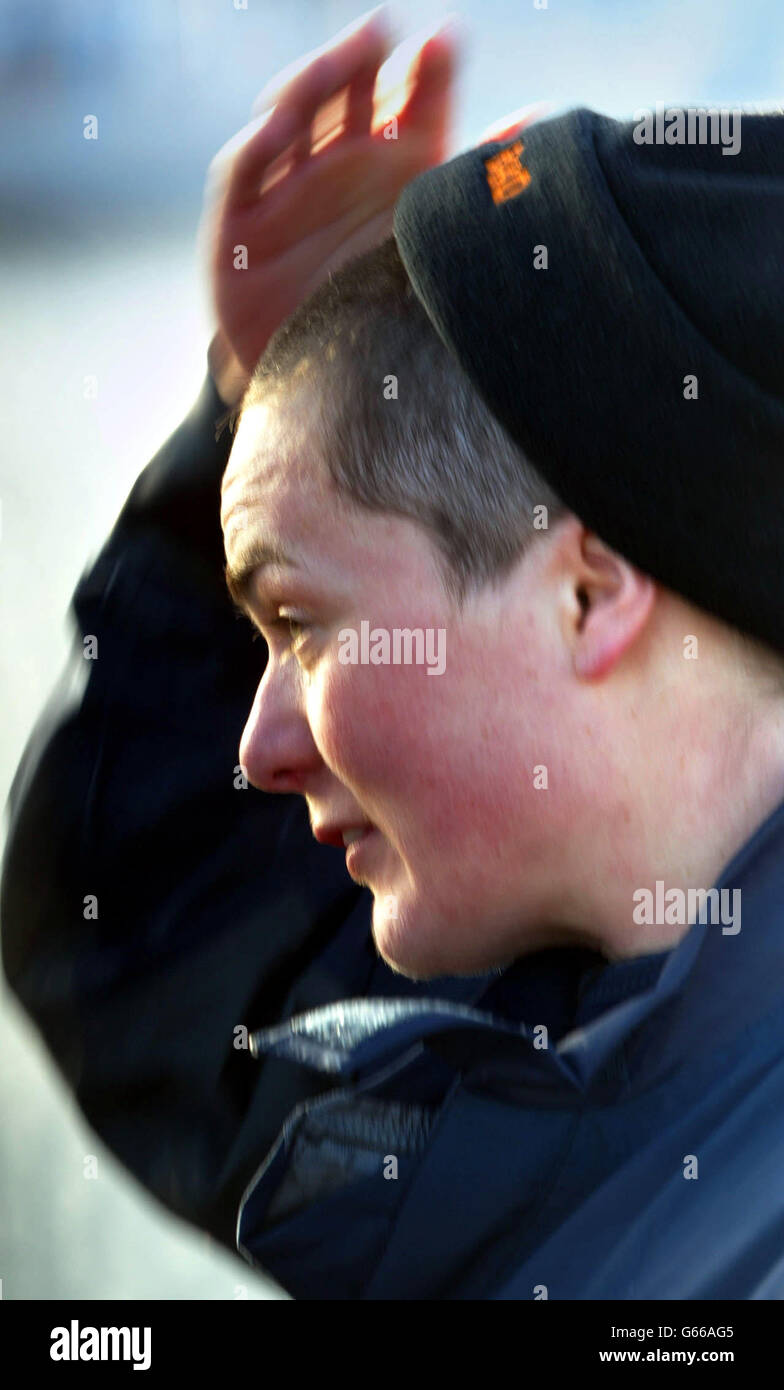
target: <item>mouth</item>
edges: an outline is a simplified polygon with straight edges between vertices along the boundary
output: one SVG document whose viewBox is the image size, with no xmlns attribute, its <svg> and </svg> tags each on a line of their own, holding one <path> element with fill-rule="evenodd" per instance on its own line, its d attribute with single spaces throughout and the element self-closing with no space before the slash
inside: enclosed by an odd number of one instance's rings
<svg viewBox="0 0 784 1390">
<path fill-rule="evenodd" d="M 345 849 L 347 870 L 351 873 L 356 867 L 360 859 L 365 853 L 366 847 L 370 841 L 380 837 L 380 832 L 372 823 L 368 822 L 363 824 L 354 826 L 347 825 L 341 826 L 336 825 L 314 827 L 313 832 L 317 841 L 338 848 Z"/>
<path fill-rule="evenodd" d="M 317 841 L 338 848 L 347 848 L 365 838 L 377 829 L 370 821 L 362 824 L 353 826 L 347 825 L 326 825 L 313 827 L 313 834 Z"/>
</svg>

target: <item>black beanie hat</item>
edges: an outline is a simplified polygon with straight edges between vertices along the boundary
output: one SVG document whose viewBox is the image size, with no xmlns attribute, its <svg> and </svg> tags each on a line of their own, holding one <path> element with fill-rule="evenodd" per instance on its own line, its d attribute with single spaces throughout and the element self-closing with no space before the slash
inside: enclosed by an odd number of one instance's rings
<svg viewBox="0 0 784 1390">
<path fill-rule="evenodd" d="M 501 423 L 571 511 L 637 568 L 719 617 L 784 652 L 784 115 L 736 115 L 737 143 L 666 143 L 679 135 L 674 122 L 623 123 L 580 108 L 525 129 L 516 137 L 474 148 L 415 178 L 398 198 L 394 220 L 395 239 L 413 286 L 436 329 Z"/>
</svg>

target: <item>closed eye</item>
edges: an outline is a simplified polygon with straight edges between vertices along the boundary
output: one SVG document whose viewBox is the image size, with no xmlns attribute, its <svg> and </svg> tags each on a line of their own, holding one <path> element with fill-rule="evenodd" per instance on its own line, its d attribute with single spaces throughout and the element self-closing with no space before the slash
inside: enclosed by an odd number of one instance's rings
<svg viewBox="0 0 784 1390">
<path fill-rule="evenodd" d="M 295 618 L 282 615 L 271 622 L 271 628 L 288 637 L 293 647 L 309 630 L 309 625 Z"/>
<path fill-rule="evenodd" d="M 280 621 L 281 627 L 287 627 L 291 638 L 292 642 L 296 642 L 298 638 L 302 637 L 309 630 L 308 625 L 297 619 L 284 617 Z"/>
<path fill-rule="evenodd" d="M 293 649 L 307 634 L 310 630 L 310 625 L 296 618 L 282 615 L 276 618 L 269 618 L 264 625 L 268 631 L 280 633 L 288 641 L 288 645 Z M 235 604 L 236 611 L 241 614 L 251 623 L 253 630 L 252 641 L 265 637 L 261 627 L 251 615 Z"/>
</svg>

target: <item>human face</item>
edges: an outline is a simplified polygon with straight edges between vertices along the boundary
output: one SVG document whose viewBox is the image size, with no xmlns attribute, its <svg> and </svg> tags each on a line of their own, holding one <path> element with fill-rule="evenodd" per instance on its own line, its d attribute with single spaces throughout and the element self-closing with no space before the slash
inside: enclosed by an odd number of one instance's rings
<svg viewBox="0 0 784 1390">
<path fill-rule="evenodd" d="M 505 582 L 485 588 L 458 610 L 444 588 L 434 545 L 425 531 L 411 520 L 358 508 L 337 493 L 314 446 L 307 398 L 300 392 L 290 398 L 278 394 L 244 412 L 223 482 L 222 520 L 229 571 L 251 570 L 244 596 L 248 611 L 267 639 L 269 659 L 240 742 L 240 759 L 252 784 L 268 792 L 297 792 L 305 797 L 316 837 L 340 844 L 345 829 L 370 827 L 370 833 L 347 851 L 347 872 L 374 895 L 373 932 L 378 951 L 392 968 L 414 978 L 479 973 L 506 964 L 518 954 L 558 941 L 556 904 L 552 901 L 554 836 L 568 833 L 561 800 L 536 789 L 533 766 L 546 763 L 551 778 L 569 765 L 553 739 L 551 643 L 526 578 L 528 554 Z M 361 634 L 363 622 L 377 630 L 422 629 L 445 633 L 445 669 L 438 675 L 413 661 L 383 664 L 345 662 L 347 628 Z"/>
</svg>

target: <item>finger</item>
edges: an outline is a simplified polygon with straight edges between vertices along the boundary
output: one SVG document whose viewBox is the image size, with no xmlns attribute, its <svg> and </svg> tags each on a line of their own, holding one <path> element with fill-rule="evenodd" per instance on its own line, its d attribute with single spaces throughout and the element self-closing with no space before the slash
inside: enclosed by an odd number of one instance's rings
<svg viewBox="0 0 784 1390">
<path fill-rule="evenodd" d="M 310 122 L 300 110 L 276 104 L 260 121 L 258 129 L 244 145 L 235 152 L 229 173 L 227 195 L 230 202 L 235 205 L 249 204 L 257 199 L 266 175 L 271 173 L 271 166 L 277 161 L 297 142 L 304 148 L 305 141 L 310 142 Z"/>
<path fill-rule="evenodd" d="M 258 95 L 254 103 L 253 114 L 259 113 L 281 99 L 287 88 L 315 62 L 324 58 L 328 59 L 345 45 L 345 53 L 350 63 L 355 62 L 362 49 L 382 35 L 390 42 L 389 17 L 385 6 L 381 5 L 363 15 L 343 28 L 339 33 L 322 45 L 299 57 L 271 78 Z"/>
<path fill-rule="evenodd" d="M 391 42 L 391 38 L 383 52 L 376 51 L 370 56 L 368 64 L 351 80 L 343 123 L 345 134 L 350 135 L 360 135 L 367 134 L 372 130 L 374 111 L 374 97 L 380 66 L 383 60 L 389 61 L 388 55 Z"/>
<path fill-rule="evenodd" d="M 376 63 L 358 75 L 351 84 L 345 118 L 345 132 L 349 135 L 361 135 L 369 132 L 372 125 L 374 105 L 374 93 L 380 64 Z"/>
<path fill-rule="evenodd" d="M 452 87 L 466 32 L 461 17 L 450 14 L 433 29 L 422 31 L 416 37 L 418 48 L 411 61 L 407 78 L 407 96 L 404 107 L 400 112 L 400 119 L 410 126 L 429 123 L 434 106 L 442 106 Z"/>
<path fill-rule="evenodd" d="M 249 122 L 225 142 L 211 160 L 207 172 L 207 190 L 222 194 L 230 176 L 238 153 L 267 124 L 273 112 L 269 110 Z"/>
<path fill-rule="evenodd" d="M 272 79 L 259 93 L 254 100 L 251 110 L 251 119 L 261 116 L 275 104 L 275 91 L 274 89 L 277 84 L 277 79 Z"/>
<path fill-rule="evenodd" d="M 304 67 L 283 88 L 273 109 L 262 117 L 259 131 L 238 154 L 231 178 L 230 196 L 239 203 L 251 202 L 257 197 L 268 165 L 296 141 L 300 157 L 304 157 L 305 145 L 319 109 L 331 97 L 350 84 L 357 72 L 374 71 L 387 53 L 389 44 L 384 11 L 373 11 L 369 20 L 350 26 L 347 37 L 340 36 Z"/>
<path fill-rule="evenodd" d="M 290 152 L 292 161 L 292 166 L 298 166 L 305 162 L 310 156 L 313 136 L 313 126 L 307 125 L 298 136 L 293 145 Z"/>
</svg>

